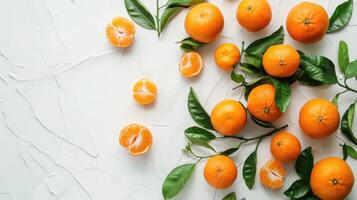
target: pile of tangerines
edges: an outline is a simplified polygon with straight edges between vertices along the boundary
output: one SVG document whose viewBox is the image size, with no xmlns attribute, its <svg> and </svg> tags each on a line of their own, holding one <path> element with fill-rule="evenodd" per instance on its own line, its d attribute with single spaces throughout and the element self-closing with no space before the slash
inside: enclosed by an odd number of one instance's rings
<svg viewBox="0 0 357 200">
<path fill-rule="evenodd" d="M 217 104 L 211 112 L 211 123 L 215 131 L 225 136 L 232 136 L 238 134 L 246 125 L 248 112 L 257 119 L 266 122 L 273 122 L 279 119 L 283 114 L 276 106 L 275 97 L 275 87 L 271 84 L 263 84 L 252 89 L 248 96 L 246 109 L 243 104 L 235 100 L 225 100 Z M 344 199 L 351 191 L 354 181 L 352 170 L 344 160 L 334 157 L 330 157 L 319 161 L 315 164 L 311 174 L 310 183 L 312 191 L 316 196 L 322 199 Z M 329 26 L 329 19 L 327 13 L 323 7 L 317 4 L 309 2 L 304 2 L 295 6 L 289 13 L 286 19 L 286 27 L 291 37 L 296 41 L 307 44 L 313 43 L 322 39 L 326 33 Z M 283 187 L 283 181 L 286 171 L 283 164 L 295 161 L 301 152 L 301 145 L 298 139 L 293 134 L 286 131 L 281 131 L 272 138 L 270 146 L 271 152 L 275 159 L 268 162 L 260 169 L 260 181 L 263 186 L 272 189 L 278 189 Z M 340 115 L 336 105 L 325 99 L 318 98 L 307 101 L 300 110 L 299 119 L 300 128 L 308 136 L 315 139 L 324 138 L 334 133 L 340 125 Z M 204 43 L 210 43 L 218 37 L 224 26 L 224 19 L 220 10 L 213 3 L 201 3 L 191 8 L 186 16 L 184 26 L 188 35 L 196 41 Z M 289 44 L 273 45 L 263 55 L 262 64 L 266 73 L 272 77 L 283 78 L 293 75 L 300 66 L 300 56 L 297 50 Z M 264 0 L 241 0 L 237 9 L 236 16 L 237 20 L 242 27 L 248 31 L 255 32 L 262 30 L 269 24 L 272 18 L 272 11 L 268 1 Z M 205 165 L 203 174 L 207 182 L 214 188 L 222 189 L 231 186 L 237 177 L 237 167 L 232 159 L 224 155 L 218 155 L 209 158 Z M 130 124 L 120 131 L 119 143 L 133 155 L 142 155 L 150 149 L 152 142 L 152 137 L 148 128 L 138 124 Z M 121 17 L 116 17 L 107 27 L 106 32 L 109 42 L 113 45 L 119 47 L 129 47 L 134 40 L 135 30 L 134 24 L 128 19 Z M 241 51 L 234 43 L 225 43 L 218 46 L 214 53 L 215 62 L 219 68 L 228 71 L 232 71 L 241 58 Z M 179 70 L 182 76 L 187 78 L 199 75 L 203 66 L 202 58 L 198 52 L 192 51 L 184 53 L 179 62 Z M 155 101 L 157 90 L 155 83 L 148 79 L 142 79 L 135 83 L 133 89 L 133 97 L 136 102 L 143 105 L 151 104 Z"/>
</svg>

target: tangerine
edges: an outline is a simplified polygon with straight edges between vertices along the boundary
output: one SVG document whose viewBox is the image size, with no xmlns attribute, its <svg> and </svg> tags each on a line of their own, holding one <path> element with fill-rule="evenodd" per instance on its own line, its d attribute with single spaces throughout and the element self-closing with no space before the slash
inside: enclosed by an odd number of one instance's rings
<svg viewBox="0 0 357 200">
<path fill-rule="evenodd" d="M 286 163 L 290 161 L 296 160 L 300 153 L 301 149 L 301 145 L 298 139 L 292 134 L 286 131 L 283 131 L 278 133 L 273 137 L 271 141 L 270 148 L 271 152 L 275 158 L 281 162 Z"/>
<path fill-rule="evenodd" d="M 247 30 L 251 32 L 255 32 L 259 31 L 263 29 L 270 23 L 272 16 L 272 11 L 269 2 L 265 0 L 242 0 L 239 5 L 236 12 L 236 17 L 240 25 Z"/>
<path fill-rule="evenodd" d="M 139 104 L 145 105 L 153 103 L 156 98 L 157 89 L 155 83 L 152 81 L 148 79 L 144 78 L 139 80 L 134 84 L 133 91 L 133 97 L 135 101 Z"/>
<path fill-rule="evenodd" d="M 230 158 L 226 156 L 220 155 L 216 155 L 216 156 L 209 158 L 205 165 L 204 170 L 204 175 L 205 179 L 208 183 L 208 184 L 217 189 L 223 189 L 227 188 L 233 184 L 237 177 L 237 169 L 235 164 L 233 160 Z"/>
<path fill-rule="evenodd" d="M 240 51 L 238 47 L 234 44 L 230 43 L 223 43 L 225 44 L 221 44 L 215 51 L 215 61 L 218 67 L 219 67 L 224 70 L 229 71 L 233 70 L 235 65 L 236 64 L 237 64 L 240 59 Z"/>
<path fill-rule="evenodd" d="M 179 67 L 180 72 L 182 76 L 187 78 L 197 76 L 201 72 L 203 65 L 202 59 L 200 55 L 196 52 L 186 52 L 181 58 L 180 60 Z"/>
<path fill-rule="evenodd" d="M 152 144 L 152 136 L 150 130 L 145 127 L 139 124 L 129 124 L 129 125 L 123 128 L 120 133 L 119 138 L 119 143 L 122 147 L 126 148 L 131 155 L 135 156 L 143 154 L 147 152 L 150 148 Z"/>
<path fill-rule="evenodd" d="M 113 18 L 111 23 L 107 25 L 106 30 L 106 35 L 108 40 L 111 45 L 124 48 L 129 46 L 133 43 L 135 32 L 135 27 L 133 23 L 129 20 L 123 17 L 117 17 Z"/>
</svg>

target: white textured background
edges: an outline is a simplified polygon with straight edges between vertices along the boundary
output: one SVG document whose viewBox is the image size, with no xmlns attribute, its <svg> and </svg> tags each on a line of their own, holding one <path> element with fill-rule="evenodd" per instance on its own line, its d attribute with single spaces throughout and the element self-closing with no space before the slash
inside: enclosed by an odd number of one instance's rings
<svg viewBox="0 0 357 200">
<path fill-rule="evenodd" d="M 239 98 L 240 91 L 230 91 L 234 86 L 227 73 L 220 70 L 214 65 L 213 50 L 220 42 L 233 42 L 240 46 L 242 39 L 249 43 L 276 30 L 281 24 L 285 24 L 285 17 L 292 6 L 301 1 L 287 0 L 270 0 L 273 10 L 273 20 L 267 29 L 255 34 L 244 31 L 236 22 L 235 13 L 238 1 L 232 0 L 212 0 L 223 12 L 225 19 L 225 26 L 221 37 L 215 43 L 208 45 L 201 50 L 204 60 L 204 71 L 198 78 L 187 80 L 181 77 L 178 71 L 178 62 L 182 53 L 175 42 L 185 37 L 183 22 L 186 11 L 181 12 L 168 26 L 159 40 L 154 31 L 148 31 L 136 26 L 137 30 L 134 45 L 125 50 L 112 48 L 106 41 L 104 29 L 114 16 L 128 16 L 122 0 L 2 0 L 0 6 L 0 107 L 0 200 L 143 200 L 161 199 L 161 185 L 168 172 L 177 165 L 193 161 L 180 151 L 186 142 L 182 131 L 193 123 L 186 108 L 186 102 L 189 86 L 193 86 L 209 112 L 216 103 L 225 98 Z M 227 192 L 235 191 L 239 198 L 256 199 L 283 199 L 282 190 L 272 192 L 263 188 L 257 178 L 255 187 L 250 192 L 244 184 L 241 173 L 242 163 L 254 146 L 247 145 L 235 154 L 234 158 L 239 166 L 239 177 L 233 186 L 226 190 L 220 191 L 210 188 L 204 180 L 202 173 L 203 162 L 197 168 L 193 177 L 177 199 L 194 200 L 220 200 Z M 315 88 L 305 87 L 297 83 L 293 85 L 293 98 L 287 113 L 277 124 L 289 123 L 289 130 L 301 139 L 303 149 L 312 144 L 315 161 L 327 156 L 341 156 L 340 141 L 335 135 L 327 139 L 315 141 L 305 137 L 298 127 L 298 112 L 303 103 L 310 98 L 323 97 L 331 99 L 340 88 L 336 86 Z M 355 13 L 349 26 L 340 33 L 329 35 L 317 44 L 306 46 L 295 43 L 287 35 L 286 42 L 307 53 L 325 55 L 337 63 L 338 40 L 345 39 L 350 47 L 351 58 L 357 58 L 357 14 Z M 154 139 L 152 150 L 144 156 L 134 158 L 118 145 L 118 133 L 121 128 L 131 122 L 143 123 L 152 131 Z M 131 97 L 132 83 L 142 77 L 152 78 L 158 85 L 158 98 L 154 105 L 147 107 L 137 106 Z M 258 169 L 271 157 L 269 150 L 270 139 L 266 139 L 259 148 Z M 330 15 L 341 0 L 315 0 L 325 7 Z M 292 164 L 287 166 L 288 172 L 284 190 L 297 178 Z M 344 95 L 340 100 L 341 115 L 356 96 Z M 248 137 L 265 131 L 250 123 L 243 132 Z M 357 177 L 357 162 L 352 159 L 347 160 Z M 153 12 L 155 0 L 143 0 Z M 357 183 L 349 199 L 357 199 Z M 357 83 L 354 79 L 349 84 L 356 89 Z"/>
</svg>

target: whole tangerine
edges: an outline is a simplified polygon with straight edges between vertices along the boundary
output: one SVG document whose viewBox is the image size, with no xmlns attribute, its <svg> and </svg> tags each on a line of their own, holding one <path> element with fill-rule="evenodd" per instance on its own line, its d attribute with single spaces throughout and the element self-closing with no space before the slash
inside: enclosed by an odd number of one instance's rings
<svg viewBox="0 0 357 200">
<path fill-rule="evenodd" d="M 213 157 L 209 158 L 204 167 L 204 175 L 205 179 L 208 183 L 208 184 L 217 189 L 223 189 L 227 188 L 233 184 L 237 177 L 237 169 L 234 161 L 230 158 L 226 156 L 220 155 L 218 155 Z"/>
</svg>

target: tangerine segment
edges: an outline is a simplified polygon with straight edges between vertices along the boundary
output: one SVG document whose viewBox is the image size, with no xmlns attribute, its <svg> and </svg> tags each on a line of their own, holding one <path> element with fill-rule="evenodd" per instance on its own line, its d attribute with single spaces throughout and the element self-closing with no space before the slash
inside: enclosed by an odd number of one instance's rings
<svg viewBox="0 0 357 200">
<path fill-rule="evenodd" d="M 203 62 L 201 56 L 196 52 L 187 52 L 181 57 L 179 65 L 179 68 L 181 75 L 187 78 L 197 76 L 201 71 L 203 66 Z"/>
<path fill-rule="evenodd" d="M 211 113 L 211 123 L 215 130 L 223 135 L 230 136 L 237 134 L 240 130 L 244 128 L 245 125 L 247 120 L 247 116 L 245 108 L 243 106 L 240 102 L 233 100 L 223 100 L 214 107 Z"/>
<path fill-rule="evenodd" d="M 307 44 L 316 42 L 322 39 L 326 33 L 328 29 L 329 25 L 329 18 L 327 13 L 325 9 L 321 6 L 317 4 L 309 2 L 302 2 L 293 8 L 289 13 L 286 20 L 286 26 L 288 31 L 290 35 L 293 39 L 302 43 L 306 43 Z"/>
<path fill-rule="evenodd" d="M 157 89 L 155 83 L 152 81 L 148 79 L 141 79 L 134 84 L 133 91 L 133 97 L 135 101 L 139 104 L 145 105 L 153 103 L 156 98 Z"/>
<path fill-rule="evenodd" d="M 215 51 L 215 61 L 218 66 L 222 69 L 228 71 L 234 70 L 233 69 L 235 64 L 237 64 L 240 59 L 240 51 L 238 47 L 234 44 L 230 43 L 223 43 L 225 44 L 221 44 Z"/>
<path fill-rule="evenodd" d="M 218 189 L 222 189 L 227 188 L 233 184 L 237 177 L 237 169 L 235 164 L 233 160 L 230 158 L 226 156 L 221 155 L 217 155 L 209 159 L 208 160 L 204 168 L 204 176 L 206 181 L 213 187 Z"/>
<path fill-rule="evenodd" d="M 309 101 L 304 104 L 300 111 L 299 117 L 299 121 L 300 127 L 304 133 L 313 138 L 323 138 L 328 136 L 332 134 L 336 131 L 340 123 L 340 119 L 339 112 L 336 105 L 325 99 L 317 98 L 318 99 L 313 99 Z"/>
<path fill-rule="evenodd" d="M 272 122 L 278 119 L 282 116 L 283 113 L 277 108 L 275 101 L 275 89 L 273 85 L 269 84 L 263 84 L 254 88 L 250 93 L 248 97 L 248 100 L 247 107 L 250 113 L 256 118 L 263 121 L 268 122 Z"/>
<path fill-rule="evenodd" d="M 247 30 L 251 32 L 255 32 L 259 31 L 263 29 L 270 23 L 272 16 L 272 11 L 269 3 L 265 0 L 242 0 L 239 5 L 236 12 L 236 17 L 240 25 Z"/>
<path fill-rule="evenodd" d="M 300 153 L 301 149 L 301 145 L 298 139 L 292 134 L 286 131 L 282 131 L 282 132 L 277 133 L 272 139 L 270 147 L 271 152 L 276 159 L 284 163 L 291 161 L 296 160 Z"/>
<path fill-rule="evenodd" d="M 122 129 L 119 136 L 119 142 L 121 146 L 127 149 L 130 154 L 135 156 L 143 154 L 147 152 L 150 148 L 152 144 L 152 136 L 150 130 L 145 127 L 139 124 L 130 124 Z"/>
<path fill-rule="evenodd" d="M 106 30 L 106 35 L 108 40 L 111 45 L 118 47 L 123 47 L 123 48 L 127 47 L 131 45 L 134 39 L 135 31 L 135 27 L 133 23 L 127 19 L 123 17 L 115 17 L 110 24 L 107 25 Z"/>
<path fill-rule="evenodd" d="M 349 165 L 343 160 L 339 158 L 333 157 L 329 157 L 331 158 L 326 158 L 317 162 L 313 168 L 311 175 L 310 182 L 311 188 L 314 194 L 320 198 L 324 200 L 343 200 L 351 192 L 354 182 L 354 176 L 352 171 Z"/>
<path fill-rule="evenodd" d="M 300 63 L 300 56 L 299 54 L 292 46 L 284 44 L 280 44 L 282 45 L 276 45 L 272 46 L 264 53 L 263 60 L 263 66 L 265 70 L 268 74 L 272 76 L 281 78 L 288 77 L 292 75 L 296 72 L 299 67 Z"/>
<path fill-rule="evenodd" d="M 224 19 L 222 14 L 218 7 L 213 4 L 209 3 L 200 3 L 195 6 L 190 10 L 186 16 L 185 21 L 185 29 L 188 34 L 193 39 L 203 43 L 209 43 L 213 41 L 219 35 L 223 28 L 224 24 Z"/>
<path fill-rule="evenodd" d="M 277 160 L 269 160 L 260 170 L 260 181 L 262 185 L 270 189 L 278 189 L 283 187 L 283 180 L 286 174 L 286 172 L 284 166 Z"/>
</svg>

